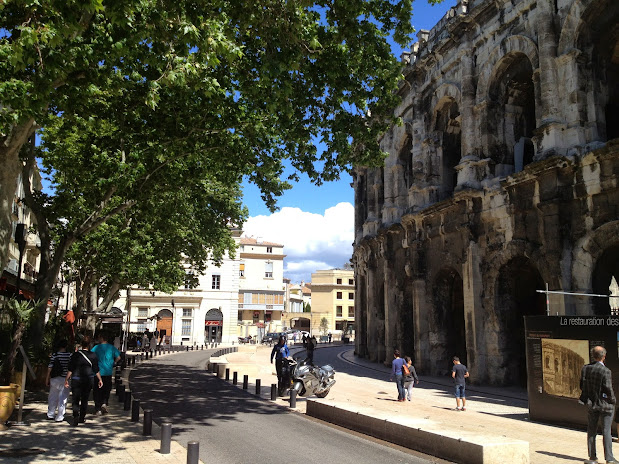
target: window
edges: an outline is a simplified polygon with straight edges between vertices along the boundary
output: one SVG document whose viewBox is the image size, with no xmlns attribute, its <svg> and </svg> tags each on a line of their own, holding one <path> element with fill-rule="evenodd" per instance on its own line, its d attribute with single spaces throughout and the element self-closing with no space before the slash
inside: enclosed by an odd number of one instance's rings
<svg viewBox="0 0 619 464">
<path fill-rule="evenodd" d="M 212 289 L 220 290 L 220 285 L 221 277 L 220 275 L 213 275 L 212 278 Z"/>
<path fill-rule="evenodd" d="M 182 331 L 181 335 L 184 336 L 190 336 L 191 334 L 191 326 L 192 320 L 190 319 L 183 319 L 182 322 Z"/>
<path fill-rule="evenodd" d="M 348 299 L 350 300 L 354 300 L 354 294 L 353 292 L 349 292 L 348 295 Z"/>
<path fill-rule="evenodd" d="M 265 265 L 265 278 L 273 278 L 273 263 L 271 262 L 266 262 Z"/>
<path fill-rule="evenodd" d="M 192 309 L 190 308 L 183 308 L 183 317 L 192 317 Z"/>
<path fill-rule="evenodd" d="M 188 272 L 185 274 L 184 285 L 184 289 L 190 289 L 193 278 L 193 274 L 192 272 Z"/>
<path fill-rule="evenodd" d="M 266 250 L 267 253 L 271 253 L 273 252 L 273 248 L 271 247 L 267 247 Z"/>
<path fill-rule="evenodd" d="M 354 285 L 354 281 L 353 279 L 349 279 L 348 281 L 349 285 Z"/>
<path fill-rule="evenodd" d="M 343 307 L 341 306 L 336 306 L 336 317 L 342 317 L 343 315 Z"/>
<path fill-rule="evenodd" d="M 138 319 L 137 323 L 138 322 L 136 331 L 139 332 L 144 332 L 146 329 L 146 319 Z"/>
<path fill-rule="evenodd" d="M 243 263 L 240 264 L 239 275 L 240 277 L 244 277 L 245 269 L 245 264 Z"/>
<path fill-rule="evenodd" d="M 339 300 L 343 299 L 342 298 L 342 292 L 337 292 L 336 297 Z"/>
<path fill-rule="evenodd" d="M 138 308 L 138 317 L 142 318 L 146 318 L 148 315 L 148 308 Z"/>
<path fill-rule="evenodd" d="M 354 306 L 349 306 L 348 309 L 348 317 L 350 318 L 354 318 L 355 314 Z"/>
<path fill-rule="evenodd" d="M 342 279 L 340 278 L 339 277 L 336 281 L 336 282 L 338 285 L 342 284 Z"/>
</svg>

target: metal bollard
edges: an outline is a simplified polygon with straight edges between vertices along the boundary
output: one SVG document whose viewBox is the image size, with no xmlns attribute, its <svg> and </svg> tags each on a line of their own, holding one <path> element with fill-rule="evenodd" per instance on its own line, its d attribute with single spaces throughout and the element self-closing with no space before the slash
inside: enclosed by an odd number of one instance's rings
<svg viewBox="0 0 619 464">
<path fill-rule="evenodd" d="M 143 435 L 146 436 L 150 436 L 152 433 L 152 409 L 145 409 L 144 411 L 143 422 Z"/>
<path fill-rule="evenodd" d="M 230 370 L 231 369 L 227 368 L 225 370 L 225 380 L 228 381 L 229 381 L 230 377 Z"/>
<path fill-rule="evenodd" d="M 133 399 L 132 404 L 132 408 L 131 421 L 133 422 L 137 422 L 139 421 L 140 401 L 136 399 Z"/>
<path fill-rule="evenodd" d="M 290 408 L 296 408 L 296 402 L 297 392 L 294 388 L 290 390 Z"/>
<path fill-rule="evenodd" d="M 192 441 L 187 443 L 187 464 L 198 464 L 199 460 L 199 442 L 195 441 Z"/>
<path fill-rule="evenodd" d="M 119 396 L 120 394 L 120 387 L 122 384 L 122 379 L 119 379 L 116 385 L 115 392 L 116 396 Z"/>
<path fill-rule="evenodd" d="M 271 384 L 271 399 L 272 401 L 276 401 L 277 399 L 277 384 Z"/>
<path fill-rule="evenodd" d="M 238 374 L 239 373 L 235 372 L 233 374 L 233 385 L 235 385 L 236 387 L 238 380 Z"/>
<path fill-rule="evenodd" d="M 172 429 L 172 423 L 162 423 L 161 428 L 161 437 L 160 454 L 170 454 L 171 437 Z"/>
<path fill-rule="evenodd" d="M 201 350 L 204 350 L 204 345 L 201 345 Z"/>
<path fill-rule="evenodd" d="M 186 349 L 187 353 L 189 350 L 189 346 L 187 346 Z"/>
<path fill-rule="evenodd" d="M 119 402 L 124 404 L 125 398 L 125 393 L 126 387 L 123 385 L 119 385 L 118 398 Z"/>
<path fill-rule="evenodd" d="M 255 391 L 256 395 L 260 395 L 261 393 L 261 379 L 256 379 Z"/>
<path fill-rule="evenodd" d="M 243 380 L 243 390 L 247 390 L 248 388 L 248 375 L 244 375 Z"/>
<path fill-rule="evenodd" d="M 131 361 L 131 365 L 132 367 L 135 366 L 136 361 L 136 357 L 134 356 L 132 356 Z"/>
<path fill-rule="evenodd" d="M 129 411 L 131 408 L 131 391 L 126 391 L 125 393 L 123 409 L 125 411 Z"/>
</svg>

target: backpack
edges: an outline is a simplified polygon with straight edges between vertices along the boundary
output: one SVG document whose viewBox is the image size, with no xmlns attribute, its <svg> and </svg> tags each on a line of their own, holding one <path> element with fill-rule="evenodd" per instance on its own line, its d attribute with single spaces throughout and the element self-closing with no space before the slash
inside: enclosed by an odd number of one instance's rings
<svg viewBox="0 0 619 464">
<path fill-rule="evenodd" d="M 50 376 L 51 378 L 63 376 L 63 368 L 61 363 L 58 357 L 54 354 L 54 356 L 52 368 Z"/>
</svg>

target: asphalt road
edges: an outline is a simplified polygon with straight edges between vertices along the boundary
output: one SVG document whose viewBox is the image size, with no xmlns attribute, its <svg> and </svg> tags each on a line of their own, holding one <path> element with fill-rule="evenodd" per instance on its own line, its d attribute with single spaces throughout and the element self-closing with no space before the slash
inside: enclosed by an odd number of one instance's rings
<svg viewBox="0 0 619 464">
<path fill-rule="evenodd" d="M 189 441 L 200 441 L 200 458 L 205 464 L 285 463 L 320 464 L 405 463 L 416 464 L 436 462 L 433 457 L 422 457 L 417 453 L 344 430 L 287 410 L 268 401 L 260 399 L 206 372 L 205 367 L 211 349 L 174 355 L 154 360 L 150 363 L 143 364 L 131 372 L 131 388 L 143 407 L 153 409 L 153 418 L 158 424 L 163 420 L 173 423 L 173 438 L 186 447 Z M 331 358 L 334 354 L 315 350 L 315 363 L 323 363 L 323 356 Z"/>
</svg>

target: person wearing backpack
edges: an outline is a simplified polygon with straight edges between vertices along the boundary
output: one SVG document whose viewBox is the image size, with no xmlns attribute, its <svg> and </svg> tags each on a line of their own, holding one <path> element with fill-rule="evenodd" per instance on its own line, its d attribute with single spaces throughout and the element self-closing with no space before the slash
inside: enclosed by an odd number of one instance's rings
<svg viewBox="0 0 619 464">
<path fill-rule="evenodd" d="M 67 374 L 65 380 L 65 388 L 71 386 L 73 411 L 73 427 L 85 421 L 85 417 L 87 410 L 89 394 L 93 387 L 93 380 L 96 375 L 98 382 L 98 387 L 102 389 L 103 383 L 99 370 L 97 355 L 89 351 L 91 340 L 91 336 L 84 336 L 81 342 L 81 349 L 72 354 L 69 362 Z"/>
<path fill-rule="evenodd" d="M 57 351 L 52 354 L 48 368 L 46 379 L 46 384 L 50 389 L 48 399 L 48 406 L 47 419 L 62 422 L 64 417 L 69 390 L 65 385 L 65 378 L 71 354 L 67 352 L 68 341 L 65 339 L 59 342 L 57 346 Z"/>
</svg>

